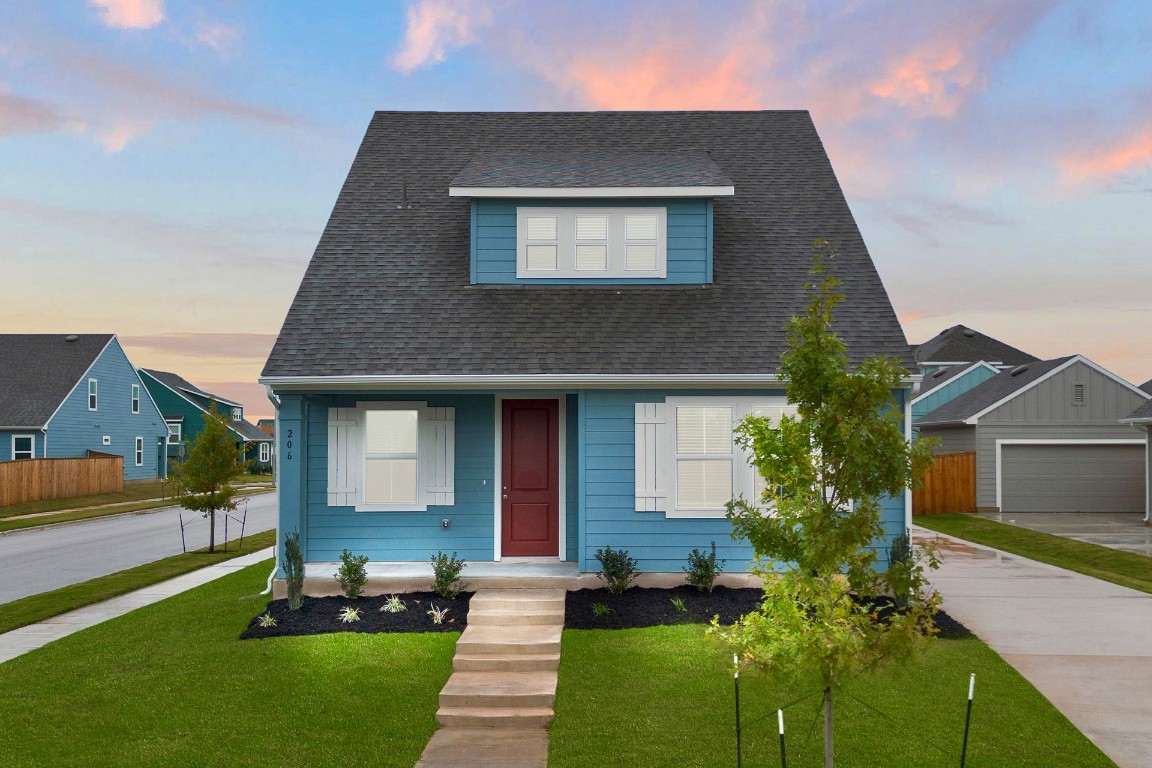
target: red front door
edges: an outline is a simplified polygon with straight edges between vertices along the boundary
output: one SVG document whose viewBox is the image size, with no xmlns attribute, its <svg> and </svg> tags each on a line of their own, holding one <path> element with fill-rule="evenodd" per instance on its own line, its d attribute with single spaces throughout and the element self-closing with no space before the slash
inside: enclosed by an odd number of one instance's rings
<svg viewBox="0 0 1152 768">
<path fill-rule="evenodd" d="M 555 400 L 504 400 L 502 416 L 502 520 L 501 552 L 503 556 L 559 556 L 559 403 Z"/>
</svg>

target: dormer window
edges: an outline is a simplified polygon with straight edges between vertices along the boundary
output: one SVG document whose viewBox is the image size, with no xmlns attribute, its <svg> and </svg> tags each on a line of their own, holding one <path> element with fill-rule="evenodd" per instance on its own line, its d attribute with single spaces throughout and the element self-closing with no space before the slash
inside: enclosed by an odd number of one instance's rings
<svg viewBox="0 0 1152 768">
<path fill-rule="evenodd" d="M 667 216 L 666 208 L 592 208 L 588 207 L 554 208 L 517 207 L 517 277 L 524 278 L 648 278 L 666 276 L 667 260 L 666 248 Z"/>
<path fill-rule="evenodd" d="M 237 422 L 242 421 L 243 417 L 242 407 L 231 407 L 231 418 L 233 422 Z"/>
</svg>

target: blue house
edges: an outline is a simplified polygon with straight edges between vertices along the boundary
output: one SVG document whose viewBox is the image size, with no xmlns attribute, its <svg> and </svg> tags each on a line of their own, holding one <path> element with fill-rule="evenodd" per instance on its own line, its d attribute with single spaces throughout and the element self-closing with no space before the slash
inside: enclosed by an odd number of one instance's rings
<svg viewBox="0 0 1152 768">
<path fill-rule="evenodd" d="M 10 335 L 0 335 L 0 461 L 39 458 L 85 457 L 89 451 L 124 456 L 124 480 L 152 479 L 162 475 L 165 466 L 161 458 L 167 433 L 164 419 L 113 334 L 48 334 Z"/>
<path fill-rule="evenodd" d="M 915 361 L 807 111 L 768 112 L 526 113 L 377 113 L 373 118 L 261 377 L 277 401 L 281 533 L 298 530 L 308 563 L 334 562 L 345 547 L 382 563 L 424 563 L 439 549 L 476 563 L 567 563 L 573 572 L 596 572 L 598 548 L 627 548 L 644 572 L 679 573 L 690 551 L 714 541 L 730 572 L 746 570 L 752 549 L 731 537 L 725 502 L 755 493 L 758 479 L 732 438 L 733 426 L 747 413 L 776 417 L 790 410 L 778 369 L 788 319 L 804 312 L 813 240 L 826 238 L 839 254 L 832 267 L 847 300 L 837 309 L 837 328 L 854 363 L 879 353 L 913 368 Z M 905 530 L 911 515 L 908 497 L 885 499 L 882 518 L 889 538 Z M 894 396 L 905 407 L 913 379 Z"/>
</svg>

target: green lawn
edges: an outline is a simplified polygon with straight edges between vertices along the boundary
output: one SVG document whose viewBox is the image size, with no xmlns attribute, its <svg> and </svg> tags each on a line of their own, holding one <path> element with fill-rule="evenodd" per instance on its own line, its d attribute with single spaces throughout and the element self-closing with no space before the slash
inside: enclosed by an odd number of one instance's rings
<svg viewBox="0 0 1152 768">
<path fill-rule="evenodd" d="M 1152 558 L 1135 553 L 1121 551 L 964 514 L 920 515 L 913 520 L 916 525 L 1087 575 L 1147 593 L 1152 593 Z"/>
<path fill-rule="evenodd" d="M 260 595 L 272 560 L 77 634 L 0 665 L 0 765 L 10 768 L 21 766 L 346 766 L 360 765 L 412 767 L 434 730 L 438 694 L 449 674 L 457 633 L 359 635 L 351 633 L 251 641 L 235 639 L 268 600 Z"/>
<path fill-rule="evenodd" d="M 16 600 L 0 605 L 0 633 L 5 632 L 160 582 L 209 565 L 263 549 L 275 544 L 275 529 L 245 536 L 242 547 L 231 541 L 226 554 L 220 545 L 216 553 L 208 554 L 207 548 L 170 557 L 70 586 Z"/>
<path fill-rule="evenodd" d="M 736 765 L 731 655 L 705 636 L 702 625 L 615 631 L 565 631 L 555 719 L 551 727 L 549 768 L 598 768 L 602 766 L 676 767 Z M 869 706 L 842 694 L 834 705 L 837 768 L 926 768 L 958 766 L 969 673 L 978 675 L 968 762 L 973 768 L 1048 768 L 1052 766 L 1105 767 L 1115 765 L 1069 723 L 1033 687 L 978 639 L 936 640 L 926 654 L 901 668 L 887 670 L 846 690 Z M 745 766 L 779 766 L 776 708 L 800 698 L 811 691 L 785 690 L 746 670 L 740 681 Z M 822 723 L 818 720 L 820 700 L 815 696 L 785 709 L 788 765 L 793 768 L 822 766 Z"/>
</svg>

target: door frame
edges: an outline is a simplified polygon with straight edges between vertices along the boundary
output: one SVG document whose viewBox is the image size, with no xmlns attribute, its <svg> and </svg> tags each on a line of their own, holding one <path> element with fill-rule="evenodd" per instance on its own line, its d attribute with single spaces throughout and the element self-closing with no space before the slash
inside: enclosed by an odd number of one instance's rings
<svg viewBox="0 0 1152 768">
<path fill-rule="evenodd" d="M 494 478 L 493 483 L 494 533 L 493 560 L 499 562 L 505 559 L 515 562 L 524 561 L 564 562 L 566 554 L 566 522 L 567 518 L 566 497 L 566 445 L 567 431 L 566 394 L 556 395 L 526 392 L 495 394 Z M 502 557 L 502 487 L 503 467 L 502 458 L 503 404 L 504 400 L 558 400 L 558 495 L 558 556 Z"/>
</svg>

